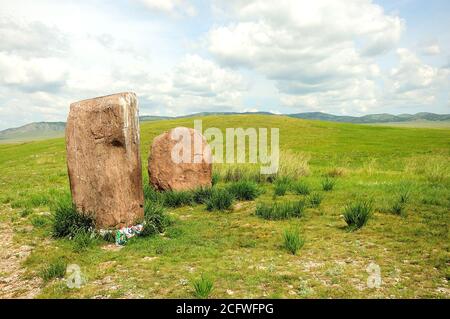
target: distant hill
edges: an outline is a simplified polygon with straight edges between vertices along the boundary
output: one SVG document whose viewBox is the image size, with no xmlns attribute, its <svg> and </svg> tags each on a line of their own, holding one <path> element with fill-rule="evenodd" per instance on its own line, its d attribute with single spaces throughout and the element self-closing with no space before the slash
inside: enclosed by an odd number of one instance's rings
<svg viewBox="0 0 450 319">
<path fill-rule="evenodd" d="M 423 112 L 415 114 L 406 114 L 394 115 L 386 113 L 365 115 L 360 117 L 352 116 L 341 116 L 318 112 L 304 112 L 306 113 L 284 114 L 284 115 L 295 118 L 296 118 L 337 122 L 356 123 L 378 123 L 401 122 L 428 121 L 446 121 L 450 120 L 450 114 L 439 114 Z M 231 115 L 246 114 L 269 115 L 278 115 L 270 112 L 202 112 L 193 114 L 171 117 L 149 116 L 141 116 L 139 120 L 143 121 L 152 120 L 171 119 L 180 118 L 197 117 L 213 115 Z"/>
<path fill-rule="evenodd" d="M 195 113 L 187 115 L 174 117 L 175 118 L 176 118 L 197 117 L 215 115 L 240 115 L 238 114 L 250 115 L 254 114 L 255 115 L 275 115 L 274 113 L 268 112 L 198 112 L 200 113 Z"/>
<path fill-rule="evenodd" d="M 393 115 L 385 113 L 381 114 L 372 114 L 359 117 L 351 116 L 340 116 L 319 112 L 305 112 L 307 113 L 286 114 L 285 116 L 302 119 L 341 122 L 360 124 L 404 123 L 404 126 L 415 127 L 437 127 L 446 128 L 450 119 L 450 114 L 439 114 L 423 112 L 415 114 L 407 114 Z M 35 122 L 20 127 L 7 129 L 0 132 L 0 143 L 6 142 L 24 141 L 51 138 L 60 137 L 64 136 L 65 122 Z M 173 117 L 167 116 L 160 116 L 146 115 L 140 116 L 140 121 L 150 121 L 165 120 L 179 118 L 198 117 L 212 115 L 230 115 L 247 114 L 270 115 L 276 115 L 269 112 L 202 112 L 192 114 Z M 432 124 L 436 121 L 437 125 Z"/>
<path fill-rule="evenodd" d="M 145 116 L 140 116 L 139 119 L 141 121 L 152 121 L 163 120 L 170 119 L 173 117 L 164 116 L 160 116 L 144 115 Z"/>
<path fill-rule="evenodd" d="M 336 122 L 357 123 L 378 123 L 401 122 L 422 121 L 420 120 L 433 121 L 445 121 L 450 120 L 450 114 L 439 114 L 423 112 L 415 114 L 407 114 L 393 115 L 385 113 L 379 114 L 375 114 L 367 115 L 359 117 L 351 116 L 338 116 L 330 114 L 319 112 L 310 112 L 306 113 L 289 114 L 288 116 L 297 118 L 319 120 Z"/>
<path fill-rule="evenodd" d="M 28 124 L 15 128 L 11 128 L 4 130 L 0 131 L 0 142 L 7 141 L 22 141 L 52 138 L 64 136 L 65 122 L 36 122 Z"/>
<path fill-rule="evenodd" d="M 450 129 L 450 120 L 440 121 L 420 120 L 416 120 L 414 121 L 392 122 L 378 123 L 374 123 L 360 124 L 363 125 L 367 125 L 386 126 L 397 127 L 418 128 L 425 128 L 446 129 Z"/>
</svg>

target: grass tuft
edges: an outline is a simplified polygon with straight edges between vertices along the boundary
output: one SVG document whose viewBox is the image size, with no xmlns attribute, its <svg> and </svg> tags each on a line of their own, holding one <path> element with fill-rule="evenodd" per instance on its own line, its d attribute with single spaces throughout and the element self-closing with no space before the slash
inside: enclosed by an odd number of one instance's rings
<svg viewBox="0 0 450 319">
<path fill-rule="evenodd" d="M 212 186 L 217 185 L 217 184 L 220 180 L 220 174 L 217 172 L 213 172 L 211 182 L 212 182 Z"/>
<path fill-rule="evenodd" d="M 210 295 L 213 289 L 213 282 L 202 274 L 201 278 L 194 281 L 193 284 L 194 292 L 194 296 L 198 298 L 205 299 Z"/>
<path fill-rule="evenodd" d="M 402 184 L 399 189 L 397 193 L 397 197 L 392 205 L 390 209 L 391 213 L 396 214 L 394 215 L 406 216 L 406 205 L 409 201 L 411 194 L 411 190 L 408 184 Z"/>
<path fill-rule="evenodd" d="M 206 203 L 206 202 L 211 196 L 212 192 L 212 188 L 210 187 L 199 187 L 193 191 L 193 199 L 195 203 L 202 204 Z"/>
<path fill-rule="evenodd" d="M 71 200 L 70 196 L 63 196 L 54 201 L 52 209 L 54 213 L 53 234 L 54 237 L 72 237 L 76 235 L 80 230 L 88 231 L 94 228 L 94 219 L 90 216 L 77 212 L 77 211 Z"/>
<path fill-rule="evenodd" d="M 328 177 L 335 178 L 344 176 L 346 174 L 346 170 L 344 168 L 340 167 L 335 167 L 331 169 L 327 172 Z"/>
<path fill-rule="evenodd" d="M 47 282 L 55 278 L 63 278 L 65 275 L 67 266 L 67 262 L 62 258 L 59 258 L 53 261 L 43 269 L 41 270 L 39 274 L 42 279 L 46 282 Z"/>
<path fill-rule="evenodd" d="M 156 202 L 161 202 L 162 200 L 162 193 L 158 192 L 153 186 L 148 183 L 144 181 L 143 191 L 144 193 L 144 199 L 149 201 Z"/>
<path fill-rule="evenodd" d="M 98 242 L 98 238 L 95 234 L 94 232 L 81 229 L 77 231 L 73 238 L 73 248 L 75 252 L 81 252 L 86 250 L 92 247 Z"/>
<path fill-rule="evenodd" d="M 22 217 L 23 218 L 28 216 L 33 213 L 33 210 L 30 208 L 26 208 L 19 212 L 20 217 Z"/>
<path fill-rule="evenodd" d="M 265 203 L 258 203 L 256 207 L 255 214 L 260 217 L 264 219 L 271 220 L 280 220 L 287 219 L 295 217 L 298 218 L 304 215 L 305 205 L 304 201 L 297 201 L 295 202 L 285 202 L 269 204 Z"/>
<path fill-rule="evenodd" d="M 329 191 L 333 190 L 333 189 L 335 185 L 335 180 L 327 176 L 328 177 L 324 177 L 326 178 L 322 180 L 322 189 L 325 191 Z"/>
<path fill-rule="evenodd" d="M 304 239 L 301 238 L 299 232 L 296 230 L 285 230 L 283 238 L 284 238 L 284 248 L 292 254 L 295 255 L 299 249 L 303 247 L 304 243 Z"/>
<path fill-rule="evenodd" d="M 401 204 L 405 204 L 408 203 L 411 195 L 411 191 L 409 187 L 407 186 L 402 186 L 399 191 L 398 194 L 398 200 Z"/>
<path fill-rule="evenodd" d="M 43 227 L 49 223 L 49 220 L 46 218 L 42 216 L 33 216 L 31 219 L 31 223 L 34 227 L 39 228 Z"/>
<path fill-rule="evenodd" d="M 166 215 L 163 207 L 159 203 L 146 200 L 144 204 L 144 226 L 140 236 L 144 236 L 143 237 L 155 235 L 164 232 L 167 227 L 172 223 L 168 215 Z"/>
<path fill-rule="evenodd" d="M 403 216 L 405 215 L 405 204 L 400 201 L 395 201 L 392 205 L 390 210 L 393 214 Z"/>
<path fill-rule="evenodd" d="M 263 176 L 260 173 L 260 169 L 258 165 L 252 164 L 238 164 L 234 165 L 217 165 L 217 172 L 221 178 L 225 182 L 237 182 L 243 180 L 248 180 L 256 182 L 260 182 L 263 180 Z"/>
<path fill-rule="evenodd" d="M 233 195 L 235 199 L 240 200 L 253 200 L 258 196 L 260 192 L 256 183 L 251 181 L 242 180 L 242 181 L 235 182 L 231 184 L 228 188 L 229 192 Z"/>
<path fill-rule="evenodd" d="M 308 198 L 308 203 L 310 207 L 315 208 L 319 207 L 323 199 L 323 196 L 319 193 L 315 192 L 315 193 L 310 194 Z"/>
<path fill-rule="evenodd" d="M 295 194 L 302 195 L 309 195 L 310 193 L 310 189 L 308 184 L 307 184 L 303 181 L 298 181 L 292 184 L 292 189 Z"/>
<path fill-rule="evenodd" d="M 232 208 L 234 197 L 227 189 L 223 188 L 214 188 L 212 192 L 211 196 L 206 202 L 206 208 L 208 211 L 223 210 L 228 210 Z"/>
<path fill-rule="evenodd" d="M 361 228 L 367 223 L 371 216 L 373 208 L 371 201 L 361 200 L 354 203 L 350 204 L 345 207 L 343 215 L 344 215 L 344 219 L 348 226 L 348 230 L 353 231 Z"/>
<path fill-rule="evenodd" d="M 291 178 L 284 176 L 276 179 L 274 185 L 274 196 L 284 196 L 291 187 L 292 183 L 292 182 Z"/>
<path fill-rule="evenodd" d="M 160 194 L 162 194 L 164 206 L 169 207 L 175 208 L 183 206 L 188 206 L 193 204 L 194 202 L 193 192 L 189 191 L 174 191 L 170 190 L 170 191 L 163 192 Z"/>
<path fill-rule="evenodd" d="M 292 179 L 298 179 L 305 176 L 308 176 L 310 172 L 309 165 L 310 156 L 302 153 L 296 153 L 289 151 L 280 152 L 279 167 L 277 174 L 277 178 L 286 176 Z"/>
<path fill-rule="evenodd" d="M 272 182 L 277 179 L 283 177 L 289 177 L 295 179 L 309 175 L 310 170 L 308 164 L 310 157 L 307 155 L 300 153 L 296 153 L 289 151 L 285 151 L 280 154 L 278 173 L 270 175 L 261 174 L 260 165 L 254 164 L 247 164 L 227 165 L 221 164 L 213 166 L 216 173 L 221 177 L 219 179 L 225 182 L 236 182 L 242 180 L 249 180 L 257 183 L 268 182 Z"/>
</svg>

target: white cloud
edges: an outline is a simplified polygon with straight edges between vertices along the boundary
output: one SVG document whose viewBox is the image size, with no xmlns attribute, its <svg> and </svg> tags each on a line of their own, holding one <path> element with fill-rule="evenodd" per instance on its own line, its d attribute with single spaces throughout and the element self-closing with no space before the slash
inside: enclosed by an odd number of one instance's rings
<svg viewBox="0 0 450 319">
<path fill-rule="evenodd" d="M 70 102 L 86 98 L 121 91 L 134 89 L 133 80 L 139 79 L 145 83 L 145 77 L 141 76 L 143 72 L 148 72 L 150 63 L 147 58 L 145 66 L 138 65 L 142 59 L 133 52 L 117 48 L 115 42 L 126 44 L 116 39 L 106 47 L 106 37 L 97 37 L 84 33 L 73 34 L 69 38 L 65 32 L 42 21 L 38 21 L 28 18 L 10 18 L 0 17 L 0 34 L 4 40 L 0 44 L 0 112 L 2 120 L 0 124 L 2 128 L 33 121 L 52 120 L 65 120 Z M 136 77 L 136 70 L 140 67 L 140 75 Z"/>
<path fill-rule="evenodd" d="M 259 109 L 257 108 L 246 108 L 241 111 L 243 112 L 252 113 L 259 112 Z"/>
<path fill-rule="evenodd" d="M 404 48 L 397 49 L 397 54 L 399 61 L 398 66 L 392 68 L 386 80 L 388 91 L 385 97 L 391 104 L 416 105 L 428 106 L 435 102 L 437 97 L 442 89 L 449 85 L 450 69 L 433 67 L 422 62 L 414 53 L 409 50 Z"/>
<path fill-rule="evenodd" d="M 274 81 L 281 94 L 281 100 L 288 106 L 332 107 L 341 109 L 344 105 L 351 111 L 361 112 L 376 104 L 376 86 L 374 81 L 380 74 L 380 70 L 373 57 L 394 48 L 399 39 L 404 27 L 401 19 L 395 16 L 386 15 L 381 7 L 367 0 L 336 1 L 332 0 L 310 1 L 286 1 L 258 0 L 256 1 L 235 1 L 227 2 L 222 6 L 232 13 L 229 17 L 231 23 L 213 28 L 208 35 L 208 49 L 219 62 L 224 65 L 249 68 L 265 75 Z"/>
<path fill-rule="evenodd" d="M 38 91 L 43 89 L 52 90 L 64 85 L 67 72 L 67 67 L 59 58 L 31 58 L 27 59 L 22 57 L 5 53 L 0 51 L 0 75 L 1 73 L 0 83 L 9 86 L 16 86 L 26 91 Z"/>
<path fill-rule="evenodd" d="M 155 78 L 143 89 L 146 102 L 156 107 L 156 111 L 160 107 L 164 108 L 172 114 L 177 115 L 208 110 L 218 108 L 230 110 L 234 110 L 240 107 L 242 94 L 248 87 L 242 76 L 233 71 L 221 68 L 212 62 L 197 55 L 187 55 L 181 61 L 173 70 L 161 78 Z M 151 113 L 156 113 L 154 109 Z"/>
<path fill-rule="evenodd" d="M 399 58 L 399 65 L 391 70 L 390 74 L 395 92 L 400 93 L 421 89 L 429 88 L 438 80 L 438 69 L 422 63 L 417 56 L 407 49 L 401 48 L 396 51 Z"/>
<path fill-rule="evenodd" d="M 195 7 L 187 1 L 181 0 L 137 0 L 141 3 L 148 9 L 152 11 L 162 12 L 167 14 L 174 15 L 186 15 L 191 17 L 195 16 L 197 12 Z"/>
<path fill-rule="evenodd" d="M 421 52 L 423 55 L 434 56 L 439 55 L 441 52 L 440 46 L 436 43 L 433 44 L 425 45 L 421 47 Z"/>
<path fill-rule="evenodd" d="M 87 1 L 72 2 L 51 0 L 17 0 L 2 2 L 0 20 L 0 128 L 43 120 L 65 120 L 69 104 L 76 100 L 123 91 L 134 91 L 139 95 L 142 114 L 176 115 L 204 111 L 238 111 L 254 109 L 289 112 L 315 110 L 336 113 L 373 113 L 383 109 L 394 113 L 402 106 L 437 106 L 442 110 L 448 109 L 449 76 L 450 68 L 438 68 L 439 57 L 427 58 L 432 64 L 423 63 L 410 49 L 395 49 L 406 24 L 398 16 L 385 13 L 381 7 L 368 0 L 320 0 L 316 1 L 296 0 L 231 0 L 213 2 L 213 10 L 197 10 L 191 1 L 173 0 L 133 0 L 129 2 Z M 446 50 L 435 41 L 411 44 L 419 55 L 435 55 Z M 389 52 L 397 53 L 398 61 L 392 68 L 392 56 Z M 195 20 L 177 19 L 199 14 Z"/>
<path fill-rule="evenodd" d="M 325 0 L 310 1 L 304 0 L 269 0 L 239 1 L 224 1 L 223 6 L 231 12 L 231 19 L 238 22 L 224 27 L 213 29 L 210 36 L 210 50 L 219 56 L 223 53 L 223 58 L 231 58 L 244 52 L 244 58 L 250 56 L 263 56 L 265 50 L 276 51 L 277 55 L 274 59 L 284 53 L 291 59 L 296 56 L 293 54 L 286 54 L 294 49 L 303 52 L 307 50 L 322 49 L 344 43 L 357 41 L 362 43 L 361 51 L 372 55 L 381 53 L 394 47 L 399 39 L 404 27 L 404 23 L 399 17 L 386 15 L 381 7 L 368 0 L 349 0 L 345 1 Z M 220 36 L 226 36 L 225 43 L 220 43 Z M 234 40 L 230 35 L 237 36 Z M 234 52 L 237 48 L 240 52 Z M 229 48 L 224 51 L 224 47 Z"/>
<path fill-rule="evenodd" d="M 90 31 L 82 29 L 75 33 L 71 24 L 60 25 L 69 31 L 70 37 L 62 30 L 35 19 L 30 15 L 18 24 L 15 19 L 0 18 L 0 33 L 6 40 L 0 46 L 0 112 L 3 118 L 1 126 L 13 123 L 23 123 L 32 120 L 65 120 L 68 107 L 71 102 L 87 98 L 123 91 L 135 91 L 141 98 L 141 113 L 182 114 L 214 108 L 233 109 L 240 106 L 242 93 L 248 88 L 240 73 L 223 68 L 197 55 L 186 55 L 178 62 L 172 60 L 169 67 L 160 67 L 166 63 L 158 41 L 153 41 L 152 36 L 142 43 L 142 38 L 146 31 L 140 37 L 133 34 L 122 37 L 121 33 L 105 33 L 105 28 Z M 150 54 L 149 48 L 157 47 L 156 53 Z"/>
<path fill-rule="evenodd" d="M 311 110 L 335 113 L 351 113 L 360 112 L 364 113 L 373 110 L 378 105 L 380 92 L 374 81 L 361 79 L 354 79 L 349 81 L 344 81 L 342 86 L 318 92 L 298 95 L 286 94 L 281 94 L 281 100 L 284 105 L 299 108 L 305 108 Z"/>
<path fill-rule="evenodd" d="M 341 85 L 335 85 L 321 91 L 313 92 L 304 91 L 300 94 L 281 94 L 281 102 L 287 106 L 304 108 L 317 111 L 346 114 L 354 114 L 356 110 L 362 113 L 372 113 L 381 108 L 387 106 L 388 110 L 405 108 L 417 107 L 422 109 L 434 105 L 438 100 L 439 95 L 443 92 L 448 92 L 450 69 L 433 67 L 422 62 L 414 53 L 407 49 L 402 48 L 395 51 L 398 57 L 398 63 L 386 73 L 380 73 L 372 79 L 367 79 L 355 77 L 341 80 Z"/>
<path fill-rule="evenodd" d="M 0 16 L 0 51 L 6 52 L 10 54 L 17 54 L 23 56 L 43 57 L 54 56 L 60 56 L 66 52 L 68 48 L 68 42 L 67 35 L 63 33 L 55 27 L 49 26 L 39 21 L 28 21 L 22 18 L 14 17 L 16 18 Z"/>
</svg>

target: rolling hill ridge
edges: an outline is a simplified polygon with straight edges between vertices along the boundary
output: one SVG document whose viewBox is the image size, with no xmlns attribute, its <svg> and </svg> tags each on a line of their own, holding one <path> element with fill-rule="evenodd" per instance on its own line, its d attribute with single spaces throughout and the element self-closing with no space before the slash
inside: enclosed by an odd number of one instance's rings
<svg viewBox="0 0 450 319">
<path fill-rule="evenodd" d="M 392 123 L 423 122 L 439 122 L 450 121 L 450 114 L 439 114 L 424 112 L 413 114 L 406 114 L 394 115 L 386 113 L 365 115 L 360 117 L 354 116 L 341 116 L 320 112 L 304 112 L 306 113 L 285 114 L 285 116 L 301 119 L 360 124 Z M 23 141 L 59 137 L 64 136 L 65 122 L 34 122 L 19 127 L 7 129 L 0 131 L 0 142 L 17 141 Z M 172 117 L 168 116 L 164 116 L 144 115 L 139 117 L 141 122 L 148 121 L 168 120 L 172 119 L 183 118 L 218 115 L 222 116 L 246 114 L 247 115 L 280 115 L 268 112 L 201 112 L 192 114 Z"/>
</svg>

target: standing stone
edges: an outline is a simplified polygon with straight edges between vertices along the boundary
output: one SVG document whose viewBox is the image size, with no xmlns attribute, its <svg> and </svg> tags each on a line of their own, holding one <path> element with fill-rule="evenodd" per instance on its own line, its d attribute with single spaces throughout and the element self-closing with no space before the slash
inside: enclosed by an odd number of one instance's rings
<svg viewBox="0 0 450 319">
<path fill-rule="evenodd" d="M 138 104 L 135 93 L 121 93 L 112 95 L 71 103 L 66 129 L 67 162 L 72 198 L 78 210 L 83 213 L 94 215 L 97 229 L 118 228 L 132 225 L 143 219 L 143 196 L 141 167 Z"/>
<path fill-rule="evenodd" d="M 157 189 L 162 190 L 174 190 L 178 191 L 185 190 L 190 190 L 201 187 L 211 187 L 212 170 L 211 157 L 211 150 L 206 140 L 201 133 L 193 129 L 184 127 L 177 127 L 156 137 L 153 142 L 148 160 L 148 171 L 150 179 L 150 183 Z M 180 156 L 182 161 L 179 159 L 174 161 L 172 153 Z M 197 143 L 197 148 L 194 143 Z"/>
</svg>

